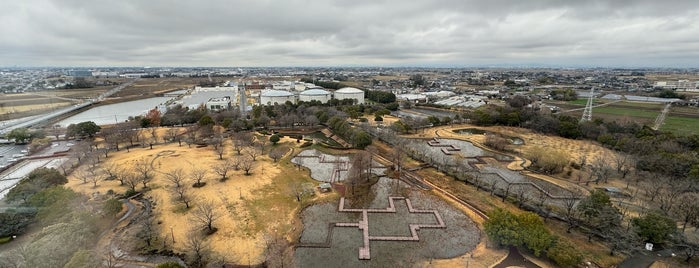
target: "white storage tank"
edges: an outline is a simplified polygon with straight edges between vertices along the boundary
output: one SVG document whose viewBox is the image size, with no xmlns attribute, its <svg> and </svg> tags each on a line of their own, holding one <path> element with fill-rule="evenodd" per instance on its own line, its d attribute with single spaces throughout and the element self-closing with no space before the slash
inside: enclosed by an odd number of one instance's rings
<svg viewBox="0 0 699 268">
<path fill-rule="evenodd" d="M 356 88 L 350 87 L 346 87 L 339 89 L 334 92 L 334 98 L 340 100 L 348 99 L 352 99 L 356 100 L 354 104 L 364 104 L 364 91 L 361 90 Z"/>
<path fill-rule="evenodd" d="M 279 104 L 283 104 L 289 101 L 296 104 L 296 98 L 294 94 L 288 91 L 278 90 L 263 90 L 260 95 L 260 105 L 272 105 L 276 103 Z"/>
<path fill-rule="evenodd" d="M 317 89 L 310 89 L 303 91 L 299 93 L 299 101 L 308 102 L 315 100 L 320 102 L 323 103 L 327 103 L 331 98 L 331 93 L 325 90 L 315 88 Z"/>
</svg>

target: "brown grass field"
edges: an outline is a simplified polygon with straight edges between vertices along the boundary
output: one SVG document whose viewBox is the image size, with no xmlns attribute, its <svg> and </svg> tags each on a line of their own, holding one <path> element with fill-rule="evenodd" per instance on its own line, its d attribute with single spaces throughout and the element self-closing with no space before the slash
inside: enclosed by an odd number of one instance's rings
<svg viewBox="0 0 699 268">
<path fill-rule="evenodd" d="M 287 161 L 292 151 L 290 150 L 285 160 L 275 163 L 267 156 L 258 157 L 250 176 L 245 176 L 243 171 L 234 171 L 226 182 L 221 182 L 216 174 L 209 172 L 205 187 L 193 188 L 191 180 L 186 183 L 195 197 L 191 209 L 186 209 L 184 205 L 174 199 L 170 184 L 163 173 L 180 167 L 187 173 L 195 167 L 209 168 L 224 160 L 218 160 L 218 156 L 211 147 L 199 148 L 190 148 L 186 145 L 179 146 L 175 143 L 154 146 L 153 150 L 146 148 L 138 148 L 113 153 L 102 163 L 113 163 L 130 169 L 134 161 L 144 158 L 152 161 L 156 174 L 144 195 L 157 203 L 154 214 L 161 227 L 159 237 L 174 237 L 174 252 L 186 252 L 184 242 L 187 235 L 195 227 L 193 222 L 189 220 L 196 206 L 205 201 L 213 202 L 217 211 L 222 217 L 213 224 L 219 231 L 207 237 L 211 244 L 212 251 L 227 260 L 238 263 L 250 262 L 259 263 L 264 260 L 264 234 L 276 232 L 287 235 L 287 239 L 292 240 L 301 230 L 297 215 L 302 204 L 336 196 L 333 194 L 322 194 L 299 203 L 290 192 L 289 185 L 293 183 L 306 182 L 314 182 L 305 171 L 297 169 Z M 124 186 L 120 186 L 117 180 L 100 181 L 95 188 L 91 182 L 86 184 L 74 177 L 69 177 L 68 187 L 88 195 L 102 195 L 111 190 L 121 194 L 128 189 Z M 297 152 L 295 140 L 285 138 L 278 146 L 285 146 Z M 229 149 L 223 159 L 234 157 L 236 153 Z M 140 185 L 136 190 L 142 190 Z"/>
</svg>

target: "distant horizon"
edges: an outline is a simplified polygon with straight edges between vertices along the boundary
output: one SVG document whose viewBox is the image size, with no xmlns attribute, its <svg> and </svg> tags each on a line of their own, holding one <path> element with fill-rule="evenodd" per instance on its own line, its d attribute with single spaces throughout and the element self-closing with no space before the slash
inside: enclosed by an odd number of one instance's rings
<svg viewBox="0 0 699 268">
<path fill-rule="evenodd" d="M 243 68 L 378 68 L 401 69 L 417 68 L 434 69 L 612 69 L 635 70 L 690 70 L 699 69 L 699 65 L 686 67 L 656 66 L 589 66 L 541 65 L 517 65 L 502 64 L 498 65 L 471 65 L 453 66 L 431 65 L 407 65 L 403 66 L 395 65 L 318 65 L 314 66 L 294 65 L 285 66 L 281 65 L 277 66 L 208 66 L 204 65 L 198 66 L 169 66 L 165 65 L 159 66 L 154 65 L 152 66 L 119 66 L 115 65 L 111 66 L 107 65 L 81 66 L 72 66 L 68 65 L 62 66 L 58 65 L 50 66 L 0 66 L 0 69 L 39 69 L 43 68 L 62 69 L 74 68 L 79 69 L 119 68 L 161 69 L 162 68 L 193 68 L 197 69 L 214 68 L 222 69 Z"/>
</svg>

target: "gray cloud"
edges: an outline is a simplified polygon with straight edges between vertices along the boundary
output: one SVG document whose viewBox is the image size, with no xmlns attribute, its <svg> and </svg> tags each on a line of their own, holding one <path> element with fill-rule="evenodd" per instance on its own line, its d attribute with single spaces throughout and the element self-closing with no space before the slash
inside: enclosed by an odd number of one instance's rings
<svg viewBox="0 0 699 268">
<path fill-rule="evenodd" d="M 421 65 L 460 66 L 502 64 L 535 64 L 625 66 L 696 66 L 699 59 L 699 1 L 600 1 L 559 1 L 549 0 L 527 1 L 506 0 L 482 1 L 441 0 L 431 1 L 389 1 L 385 0 L 335 1 L 290 0 L 286 1 L 240 1 L 212 0 L 208 1 L 126 0 L 119 1 L 107 0 L 79 1 L 26 0 L 0 3 L 0 66 L 106 66 L 302 66 L 325 65 Z"/>
</svg>

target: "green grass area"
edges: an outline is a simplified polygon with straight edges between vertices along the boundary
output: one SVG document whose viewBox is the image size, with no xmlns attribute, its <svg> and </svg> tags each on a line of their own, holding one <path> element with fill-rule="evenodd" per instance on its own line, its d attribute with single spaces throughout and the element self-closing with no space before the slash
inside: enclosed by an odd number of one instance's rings
<svg viewBox="0 0 699 268">
<path fill-rule="evenodd" d="M 666 105 L 659 103 L 639 102 L 622 101 L 611 105 L 612 106 L 617 106 L 630 107 L 634 107 L 648 109 L 655 109 L 662 110 L 662 108 Z"/>
<path fill-rule="evenodd" d="M 583 105 L 583 106 L 587 104 L 587 99 L 585 99 L 581 98 L 581 99 L 574 100 L 572 101 L 568 101 L 569 104 L 578 105 Z"/>
<path fill-rule="evenodd" d="M 672 116 L 668 116 L 665 121 L 663 125 L 661 126 L 660 130 L 665 131 L 669 131 L 674 133 L 678 135 L 688 135 L 699 134 L 699 118 L 682 117 Z"/>
<path fill-rule="evenodd" d="M 650 111 L 631 108 L 616 107 L 608 106 L 593 108 L 593 115 L 596 113 L 605 114 L 625 116 L 633 117 L 648 118 L 656 118 L 660 111 L 661 110 L 655 111 Z"/>
</svg>

